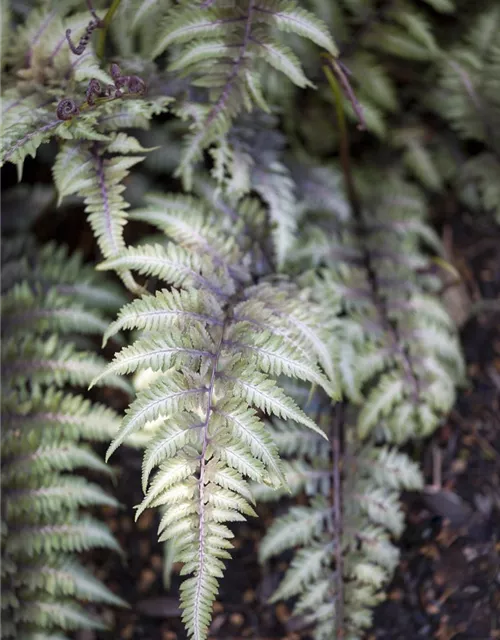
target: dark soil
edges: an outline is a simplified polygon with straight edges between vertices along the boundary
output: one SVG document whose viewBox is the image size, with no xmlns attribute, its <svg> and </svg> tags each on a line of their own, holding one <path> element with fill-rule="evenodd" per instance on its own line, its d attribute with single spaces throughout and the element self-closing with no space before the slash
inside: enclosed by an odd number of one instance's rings
<svg viewBox="0 0 500 640">
<path fill-rule="evenodd" d="M 423 495 L 410 495 L 403 497 L 408 526 L 401 540 L 401 561 L 384 603 L 375 611 L 373 628 L 367 635 L 368 640 L 415 640 L 433 638 L 440 640 L 494 640 L 500 636 L 500 312 L 490 303 L 500 297 L 500 231 L 493 221 L 468 219 L 464 215 L 441 225 L 452 263 L 460 272 L 462 285 L 451 285 L 446 294 L 448 308 L 462 326 L 461 334 L 468 366 L 469 386 L 461 390 L 454 411 L 436 434 L 417 451 L 425 471 L 427 488 Z M 151 511 L 144 512 L 136 526 L 133 522 L 133 508 L 142 498 L 139 482 L 140 454 L 122 449 L 114 460 L 122 470 L 115 491 L 124 506 L 121 512 L 109 511 L 104 515 L 126 551 L 126 563 L 110 555 L 102 565 L 100 573 L 106 583 L 130 603 L 131 609 L 109 613 L 113 633 L 96 635 L 81 634 L 79 640 L 107 640 L 118 638 L 126 640 L 180 640 L 185 638 L 177 602 L 179 578 L 176 566 L 170 590 L 164 589 L 162 574 L 162 547 L 156 540 L 157 516 Z M 236 546 L 230 566 L 222 583 L 211 628 L 211 638 L 306 640 L 310 637 L 299 620 L 292 618 L 290 604 L 269 605 L 265 602 L 276 586 L 289 557 L 271 568 L 258 567 L 256 550 L 266 525 L 273 515 L 268 506 L 260 509 L 260 518 L 236 527 Z M 273 508 L 281 512 L 283 504 Z"/>
</svg>

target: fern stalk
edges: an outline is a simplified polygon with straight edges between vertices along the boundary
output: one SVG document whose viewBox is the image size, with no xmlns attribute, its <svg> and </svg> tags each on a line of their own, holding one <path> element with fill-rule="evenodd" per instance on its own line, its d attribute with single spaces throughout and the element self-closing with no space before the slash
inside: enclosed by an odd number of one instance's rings
<svg viewBox="0 0 500 640">
<path fill-rule="evenodd" d="M 111 4 L 105 15 L 103 21 L 103 25 L 100 30 L 98 40 L 97 49 L 96 51 L 98 56 L 101 60 L 104 58 L 106 41 L 107 33 L 113 18 L 120 5 L 121 0 L 112 0 Z"/>
<path fill-rule="evenodd" d="M 204 492 L 205 488 L 205 471 L 207 462 L 206 457 L 207 447 L 209 442 L 208 431 L 209 424 L 213 408 L 213 397 L 216 375 L 224 334 L 226 324 L 224 323 L 221 329 L 221 336 L 215 352 L 212 356 L 212 366 L 210 374 L 210 382 L 207 391 L 207 408 L 205 418 L 201 428 L 203 432 L 202 447 L 200 457 L 200 467 L 198 485 L 199 532 L 199 556 L 198 580 L 195 601 L 195 609 L 194 618 L 192 623 L 195 631 L 194 636 L 195 640 L 201 640 L 202 636 L 199 631 L 203 625 L 198 607 L 202 602 L 201 588 L 204 581 L 204 570 L 205 552 L 204 548 L 206 532 L 205 529 L 205 510 L 206 504 Z"/>
</svg>

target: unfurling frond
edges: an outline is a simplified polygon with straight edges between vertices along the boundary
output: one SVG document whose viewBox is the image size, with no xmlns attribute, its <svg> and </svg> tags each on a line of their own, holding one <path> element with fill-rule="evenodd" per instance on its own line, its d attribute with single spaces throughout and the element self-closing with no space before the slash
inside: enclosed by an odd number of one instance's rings
<svg viewBox="0 0 500 640">
<path fill-rule="evenodd" d="M 146 450 L 143 465 L 144 500 L 138 509 L 138 514 L 148 507 L 161 506 L 164 514 L 160 527 L 161 540 L 175 540 L 176 559 L 184 563 L 183 574 L 189 575 L 181 590 L 183 617 L 190 636 L 205 639 L 211 616 L 211 608 L 231 545 L 229 523 L 254 514 L 246 478 L 274 487 L 283 486 L 284 478 L 277 449 L 262 419 L 262 413 L 295 421 L 324 436 L 319 428 L 277 384 L 275 379 L 286 375 L 324 388 L 331 397 L 336 395 L 333 379 L 324 374 L 317 362 L 324 363 L 329 374 L 332 368 L 310 300 L 307 317 L 301 310 L 307 295 L 285 281 L 252 284 L 252 257 L 204 205 L 193 198 L 154 196 L 149 207 L 132 215 L 163 229 L 173 242 L 127 249 L 101 266 L 109 269 L 124 268 L 155 276 L 174 288 L 158 291 L 155 297 L 146 295 L 124 307 L 105 337 L 121 329 L 138 329 L 145 333 L 130 346 L 121 350 L 106 371 L 110 375 L 149 371 L 157 372 L 153 382 L 140 391 L 126 413 L 120 432 L 111 445 L 108 456 L 128 437 L 154 422 L 156 428 Z"/>
</svg>

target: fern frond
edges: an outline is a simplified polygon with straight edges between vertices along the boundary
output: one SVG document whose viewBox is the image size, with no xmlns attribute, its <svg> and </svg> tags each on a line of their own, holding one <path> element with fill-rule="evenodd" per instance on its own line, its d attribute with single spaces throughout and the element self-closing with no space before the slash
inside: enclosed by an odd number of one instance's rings
<svg viewBox="0 0 500 640">
<path fill-rule="evenodd" d="M 9 376 L 15 384 L 23 384 L 30 380 L 32 384 L 50 385 L 53 381 L 60 386 L 67 383 L 79 387 L 86 387 L 103 368 L 105 360 L 92 353 L 78 351 L 72 343 L 62 344 L 57 335 L 53 334 L 43 339 L 35 336 L 11 337 L 4 339 L 2 345 L 2 366 L 4 374 Z M 131 388 L 125 381 L 117 377 L 110 377 L 109 384 L 129 393 Z"/>
<path fill-rule="evenodd" d="M 300 88 L 311 84 L 304 74 L 299 60 L 288 46 L 277 41 L 273 34 L 275 30 L 294 33 L 308 39 L 336 55 L 336 48 L 325 24 L 305 9 L 285 0 L 250 0 L 244 3 L 229 4 L 217 1 L 202 9 L 197 3 L 191 2 L 173 8 L 158 31 L 153 57 L 157 56 L 173 45 L 179 45 L 178 54 L 171 64 L 171 70 L 191 75 L 193 85 L 206 88 L 205 104 L 186 103 L 177 110 L 181 118 L 191 120 L 191 132 L 186 142 L 178 171 L 188 187 L 192 185 L 192 167 L 201 157 L 203 150 L 214 145 L 218 147 L 217 153 L 224 155 L 224 139 L 234 118 L 244 110 L 250 111 L 254 105 L 268 109 L 262 95 L 259 62 L 264 62 L 276 69 Z M 223 176 L 224 170 L 218 169 L 218 175 Z M 222 159 L 222 167 L 227 163 Z"/>
<path fill-rule="evenodd" d="M 367 184 L 360 183 L 371 203 L 370 211 L 357 220 L 339 220 L 335 211 L 332 216 L 320 218 L 314 237 L 324 238 L 327 232 L 337 238 L 338 249 L 329 247 L 321 262 L 330 266 L 316 283 L 318 300 L 327 300 L 329 305 L 341 305 L 349 317 L 337 323 L 332 335 L 332 349 L 335 354 L 345 391 L 352 400 L 363 403 L 357 422 L 360 436 L 364 438 L 374 430 L 386 439 L 401 442 L 411 437 L 428 435 L 454 403 L 454 387 L 464 379 L 464 367 L 456 332 L 450 319 L 435 293 L 440 282 L 425 275 L 429 268 L 429 260 L 421 245 L 440 248 L 433 233 L 423 222 L 426 207 L 418 191 L 394 176 L 391 183 L 387 180 L 382 193 L 371 176 Z M 315 251 L 314 246 L 306 244 L 304 251 Z"/>
<path fill-rule="evenodd" d="M 9 245 L 2 255 L 2 290 L 9 290 L 22 281 L 27 283 L 32 291 L 41 294 L 51 288 L 63 298 L 67 297 L 74 301 L 78 300 L 81 305 L 96 312 L 113 312 L 125 303 L 126 299 L 121 288 L 97 273 L 91 265 L 85 264 L 79 251 L 69 254 L 67 248 L 49 242 L 41 248 L 32 246 L 29 239 L 23 239 L 16 248 L 14 239 L 10 239 Z"/>
<path fill-rule="evenodd" d="M 4 296 L 2 313 L 4 325 L 11 334 L 24 331 L 28 327 L 35 327 L 35 332 L 41 332 L 50 327 L 62 333 L 70 333 L 78 330 L 83 333 L 94 334 L 101 334 L 105 331 L 107 324 L 104 319 L 97 314 L 62 298 L 57 289 L 50 289 L 44 293 L 43 298 L 33 292 L 28 283 L 24 281 L 22 285 L 16 286 Z"/>
<path fill-rule="evenodd" d="M 147 507 L 161 506 L 164 514 L 160 528 L 163 540 L 174 540 L 176 559 L 184 563 L 183 573 L 192 575 L 181 586 L 182 615 L 189 635 L 197 639 L 206 637 L 218 581 L 222 576 L 232 535 L 226 524 L 254 514 L 246 478 L 278 488 L 285 481 L 277 450 L 258 411 L 297 421 L 325 436 L 317 426 L 276 383 L 275 376 L 295 377 L 323 387 L 334 396 L 331 382 L 321 370 L 315 351 L 307 352 L 301 345 L 311 340 L 318 352 L 326 354 L 314 314 L 308 318 L 298 310 L 307 295 L 306 290 L 295 299 L 296 289 L 284 281 L 253 286 L 251 253 L 245 254 L 223 226 L 196 199 L 154 197 L 152 209 L 138 212 L 137 216 L 161 226 L 172 239 L 168 244 L 125 249 L 116 259 L 107 260 L 101 268 L 123 267 L 159 277 L 175 289 L 159 291 L 154 298 L 145 296 L 124 307 L 108 335 L 122 328 L 146 330 L 147 334 L 119 352 L 107 369 L 107 374 L 153 371 L 155 379 L 138 393 L 108 451 L 108 457 L 129 436 L 155 423 L 155 433 L 146 450 L 143 466 L 144 500 L 138 508 L 138 515 Z"/>
<path fill-rule="evenodd" d="M 66 195 L 77 194 L 84 197 L 89 220 L 104 257 L 116 256 L 125 246 L 123 235 L 123 228 L 126 223 L 126 210 L 128 206 L 121 194 L 124 189 L 122 182 L 131 167 L 143 160 L 143 156 L 116 156 L 108 159 L 103 156 L 104 148 L 100 153 L 95 145 L 91 148 L 82 144 L 77 147 L 70 145 L 63 147 L 57 157 L 53 170 L 54 178 L 60 200 Z M 133 279 L 129 273 L 125 272 L 120 274 L 126 284 L 134 288 Z"/>
<path fill-rule="evenodd" d="M 9 274 L 2 300 L 5 317 L 2 328 L 4 384 L 2 390 L 2 562 L 12 566 L 2 580 L 7 597 L 4 601 L 2 637 L 62 637 L 59 632 L 83 629 L 104 629 L 105 625 L 78 602 L 83 601 L 124 606 L 123 602 L 80 565 L 77 559 L 78 552 L 100 547 L 121 553 L 118 543 L 105 525 L 80 513 L 85 508 L 99 506 L 117 507 L 117 501 L 96 484 L 76 474 L 80 469 L 109 474 L 109 469 L 89 446 L 90 442 L 108 439 L 117 433 L 118 416 L 111 410 L 68 392 L 68 386 L 82 386 L 102 368 L 102 362 L 95 355 L 81 353 L 71 341 L 71 335 L 80 330 L 101 333 L 103 318 L 93 311 L 92 303 L 104 295 L 103 279 L 90 276 L 80 257 L 68 258 L 66 251 L 51 245 L 39 251 L 31 246 L 28 257 L 18 253 L 27 242 L 12 245 L 5 267 Z M 83 295 L 78 295 L 77 272 L 81 266 Z M 113 306 L 112 294 L 102 307 Z"/>
<path fill-rule="evenodd" d="M 70 559 L 64 558 L 55 560 L 49 565 L 45 566 L 41 563 L 26 568 L 21 571 L 17 578 L 19 585 L 34 586 L 52 595 L 63 597 L 71 596 L 83 600 L 105 603 L 115 606 L 126 606 L 122 600 L 103 586 L 101 582 L 94 577 L 92 573 Z"/>
<path fill-rule="evenodd" d="M 487 142 L 494 149 L 498 150 L 499 141 L 496 132 L 496 123 L 500 115 L 500 102 L 498 95 L 496 78 L 500 59 L 500 40 L 498 34 L 498 26 L 500 22 L 500 12 L 498 6 L 493 5 L 485 11 L 470 25 L 464 42 L 448 51 L 440 69 L 441 73 L 440 83 L 432 98 L 433 105 L 438 113 L 446 118 L 461 136 Z"/>
<path fill-rule="evenodd" d="M 4 405 L 3 419 L 7 428 L 2 441 L 8 452 L 13 447 L 16 454 L 24 451 L 23 445 L 14 437 L 21 422 L 29 440 L 42 447 L 50 447 L 58 444 L 62 435 L 67 434 L 70 439 L 77 439 L 80 433 L 87 441 L 108 441 L 116 434 L 119 423 L 118 416 L 105 406 L 90 402 L 85 398 L 60 391 L 52 386 L 43 390 L 35 388 L 29 392 L 23 390 L 20 394 L 5 394 L 3 399 Z"/>
<path fill-rule="evenodd" d="M 272 602 L 284 598 L 297 597 L 294 613 L 303 616 L 313 627 L 313 636 L 318 639 L 332 637 L 333 632 L 342 630 L 346 637 L 361 638 L 363 630 L 371 624 L 371 610 L 383 597 L 383 589 L 390 579 L 398 561 L 398 551 L 390 538 L 402 533 L 403 516 L 398 499 L 400 489 L 419 489 L 422 485 L 422 479 L 417 467 L 406 455 L 385 447 L 379 447 L 370 442 L 363 445 L 349 437 L 345 451 L 343 472 L 337 471 L 342 479 L 339 505 L 336 501 L 334 488 L 335 466 L 330 445 L 321 438 L 287 427 L 288 460 L 284 462 L 284 472 L 289 484 L 293 477 L 294 491 L 306 489 L 311 496 L 307 506 L 291 506 L 285 515 L 277 518 L 265 536 L 259 551 L 261 563 L 286 550 L 299 547 L 279 587 L 272 597 Z M 273 422 L 272 428 L 277 442 L 284 426 Z M 315 444 L 303 449 L 302 435 Z M 323 415 L 324 421 L 332 421 L 327 410 Z M 265 496 L 259 491 L 256 496 L 271 498 L 271 494 Z M 339 555 L 343 565 L 337 566 Z M 341 553 L 336 547 L 339 543 L 342 547 Z M 343 515 L 339 524 L 338 513 Z"/>
</svg>

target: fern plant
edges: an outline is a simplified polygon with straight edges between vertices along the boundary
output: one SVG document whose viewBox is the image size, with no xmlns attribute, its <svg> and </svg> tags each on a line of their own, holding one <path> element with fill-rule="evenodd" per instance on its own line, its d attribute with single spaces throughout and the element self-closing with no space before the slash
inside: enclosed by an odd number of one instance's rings
<svg viewBox="0 0 500 640">
<path fill-rule="evenodd" d="M 12 42 L 3 61 L 9 72 L 5 77 L 2 102 L 2 141 L 1 162 L 16 163 L 20 177 L 25 158 L 30 155 L 34 156 L 41 145 L 53 139 L 58 139 L 60 149 L 53 167 L 54 179 L 60 199 L 75 193 L 84 197 L 89 219 L 103 255 L 109 257 L 117 254 L 125 245 L 123 233 L 128 205 L 121 195 L 125 188 L 123 181 L 132 166 L 141 161 L 145 151 L 134 137 L 126 134 L 120 129 L 148 127 L 153 116 L 165 112 L 172 98 L 148 89 L 146 80 L 134 74 L 128 75 L 114 62 L 105 70 L 100 64 L 92 44 L 87 37 L 90 25 L 96 25 L 96 18 L 89 22 L 89 13 L 67 15 L 69 7 L 60 3 L 49 3 L 51 10 L 47 17 L 42 9 L 33 11 L 26 23 L 19 26 L 10 37 Z M 78 35 L 83 32 L 81 49 L 74 46 L 68 32 Z M 137 289 L 129 273 L 120 273 L 129 289 Z"/>
<path fill-rule="evenodd" d="M 450 35 L 435 16 L 451 13 L 467 16 L 461 1 L 391 2 L 257 0 L 58 2 L 39 0 L 27 16 L 16 2 L 2 5 L 2 17 L 12 26 L 2 34 L 2 163 L 16 163 L 20 177 L 27 156 L 50 162 L 58 202 L 81 199 L 104 261 L 97 269 L 114 271 L 138 298 L 124 305 L 110 326 L 106 317 L 123 303 L 122 292 L 52 244 L 39 251 L 29 239 L 11 240 L 4 252 L 3 305 L 6 436 L 4 447 L 7 495 L 2 542 L 7 561 L 9 634 L 46 634 L 93 624 L 75 604 L 76 599 L 114 599 L 74 563 L 81 539 L 53 532 L 69 524 L 101 532 L 88 542 L 115 545 L 109 534 L 82 519 L 78 508 L 112 500 L 73 472 L 79 467 L 101 471 L 101 464 L 83 440 L 112 440 L 108 456 L 130 439 L 145 446 L 142 475 L 145 497 L 136 512 L 161 507 L 160 537 L 183 565 L 182 608 L 188 635 L 200 640 L 209 634 L 212 606 L 231 546 L 231 523 L 256 515 L 254 500 L 307 489 L 311 501 L 274 523 L 260 551 L 263 561 L 286 548 L 303 545 L 275 597 L 298 597 L 297 611 L 307 615 L 318 638 L 361 636 L 398 559 L 391 539 L 402 532 L 399 490 L 417 488 L 423 483 L 413 462 L 391 446 L 431 434 L 451 406 L 464 371 L 455 329 L 439 300 L 440 243 L 427 223 L 428 201 L 416 181 L 437 198 L 457 172 L 449 156 L 465 147 L 434 131 L 432 110 L 466 136 L 492 147 L 474 159 L 465 173 L 484 183 L 484 206 L 495 207 L 495 183 L 485 181 L 496 161 L 494 144 L 496 44 L 484 51 L 479 34 L 498 8 L 484 11 L 462 51 L 456 47 L 467 26 Z M 127 373 L 143 378 L 117 432 L 116 415 L 73 394 L 67 388 L 108 383 L 128 393 Z M 94 352 L 93 338 L 102 334 L 121 348 L 106 369 Z M 357 120 L 366 133 L 354 135 L 352 170 L 345 132 L 333 109 Z M 21 199 L 51 203 L 52 188 L 25 186 Z M 57 614 L 51 603 L 62 594 L 68 595 L 63 614 Z M 23 597 L 33 604 L 27 619 L 17 604 Z M 346 185 L 330 158 L 338 151 Z M 160 233 L 137 239 L 145 223 Z M 20 546 L 17 527 L 26 529 L 27 542 Z M 135 234 L 133 244 L 126 244 L 125 225 Z M 16 440 L 21 421 L 29 436 Z M 132 330 L 131 345 L 118 334 Z M 29 564 L 29 579 L 17 580 Z M 451 99 L 441 108 L 443 89 Z"/>
<path fill-rule="evenodd" d="M 375 174 L 352 176 L 347 135 L 340 110 L 341 161 L 349 200 L 329 193 L 328 184 L 340 182 L 333 172 L 297 165 L 296 171 L 301 207 L 307 221 L 304 246 L 292 256 L 291 265 L 298 273 L 311 264 L 320 269 L 320 277 L 316 277 L 316 296 L 339 314 L 332 331 L 332 346 L 343 389 L 354 405 L 363 404 L 353 416 L 357 425 L 354 433 L 344 423 L 343 414 L 326 413 L 325 422 L 336 426 L 331 429 L 331 449 L 302 435 L 295 439 L 280 425 L 277 441 L 293 457 L 287 472 L 296 491 L 304 488 L 314 496 L 307 508 L 291 507 L 290 512 L 274 523 L 260 549 L 263 560 L 297 544 L 301 546 L 273 599 L 299 597 L 294 611 L 305 616 L 316 638 L 359 638 L 371 622 L 371 609 L 385 596 L 381 588 L 388 582 L 397 563 L 397 552 L 386 535 L 400 536 L 404 524 L 397 500 L 400 489 L 418 489 L 422 483 L 418 468 L 403 455 L 379 446 L 385 440 L 400 442 L 431 433 L 454 402 L 454 386 L 463 378 L 463 364 L 452 326 L 444 309 L 429 292 L 435 292 L 440 284 L 429 269 L 429 259 L 422 249 L 425 244 L 439 250 L 439 243 L 422 220 L 424 208 L 418 192 L 386 167 L 382 189 Z M 325 409 L 316 401 L 315 415 L 321 415 Z"/>
<path fill-rule="evenodd" d="M 208 3 L 188 2 L 172 7 L 158 31 L 151 56 L 157 57 L 170 47 L 177 48 L 169 69 L 178 73 L 189 75 L 192 86 L 202 93 L 197 101 L 191 98 L 176 108 L 177 115 L 185 120 L 189 119 L 192 132 L 185 140 L 179 171 L 188 187 L 191 183 L 191 165 L 200 159 L 204 150 L 211 147 L 214 160 L 214 174 L 222 182 L 232 161 L 232 151 L 226 140 L 234 118 L 244 110 L 250 111 L 255 106 L 266 111 L 270 110 L 262 90 L 262 65 L 269 65 L 298 87 L 313 86 L 304 73 L 300 62 L 291 49 L 276 39 L 275 31 L 290 32 L 306 38 L 336 56 L 336 47 L 324 23 L 299 5 L 288 0 L 250 0 L 242 2 L 228 2 L 216 0 Z"/>
<path fill-rule="evenodd" d="M 119 416 L 98 402 L 91 402 L 79 393 L 103 366 L 104 360 L 76 346 L 72 336 L 100 334 L 106 321 L 96 309 L 109 307 L 112 299 L 105 283 L 82 265 L 78 255 L 68 257 L 66 251 L 53 245 L 37 250 L 28 237 L 10 238 L 3 251 L 2 342 L 2 631 L 2 638 L 61 638 L 74 629 L 103 629 L 106 625 L 82 605 L 83 601 L 123 607 L 124 602 L 101 583 L 78 559 L 79 552 L 95 548 L 105 548 L 121 553 L 118 543 L 105 525 L 87 513 L 88 509 L 102 505 L 117 506 L 115 499 L 81 473 L 110 475 L 111 471 L 93 450 L 90 443 L 108 441 L 118 430 Z M 126 390 L 128 386 L 116 378 L 109 381 L 112 386 Z"/>
<path fill-rule="evenodd" d="M 419 191 L 386 170 L 384 186 L 371 176 L 358 175 L 357 186 L 366 208 L 345 201 L 341 187 L 333 195 L 328 185 L 340 183 L 336 171 L 298 165 L 293 173 L 298 188 L 299 206 L 309 224 L 302 232 L 303 242 L 291 259 L 288 267 L 300 274 L 306 266 L 315 265 L 315 295 L 331 318 L 330 342 L 340 386 L 351 404 L 345 411 L 331 412 L 321 397 L 308 399 L 306 390 L 298 388 L 295 392 L 311 414 L 319 417 L 330 437 L 330 443 L 322 443 L 316 434 L 294 433 L 286 423 L 274 420 L 271 431 L 281 453 L 287 457 L 285 476 L 294 494 L 304 490 L 310 497 L 308 507 L 293 506 L 271 526 L 259 550 L 263 562 L 289 548 L 300 547 L 272 600 L 296 598 L 295 614 L 304 615 L 306 623 L 312 625 L 314 637 L 325 639 L 333 637 L 360 638 L 371 623 L 371 611 L 384 597 L 384 589 L 397 565 L 398 551 L 391 540 L 402 534 L 404 521 L 398 501 L 401 489 L 419 489 L 423 483 L 417 466 L 404 454 L 382 443 L 399 443 L 430 434 L 453 405 L 455 387 L 463 378 L 463 363 L 453 326 L 445 310 L 436 299 L 440 279 L 431 270 L 430 254 L 424 251 L 425 244 L 439 250 L 439 241 L 423 220 L 424 204 Z M 256 490 L 257 499 L 276 499 L 276 493 Z"/>
<path fill-rule="evenodd" d="M 16 46 L 10 49 L 8 83 L 4 91 L 2 160 L 16 163 L 20 172 L 25 156 L 34 155 L 40 145 L 56 136 L 64 142 L 54 166 L 54 176 L 60 197 L 75 193 L 84 196 L 92 227 L 105 257 L 116 255 L 124 246 L 122 229 L 126 222 L 126 204 L 122 197 L 123 181 L 131 167 L 142 160 L 143 149 L 135 139 L 116 130 L 133 127 L 147 127 L 152 117 L 166 110 L 174 97 L 162 94 L 161 65 L 139 70 L 143 75 L 125 75 L 114 62 L 109 72 L 101 67 L 87 36 L 89 25 L 99 24 L 95 19 L 88 24 L 89 13 L 66 17 L 67 8 L 56 5 L 47 19 L 36 11 L 18 31 Z M 168 47 L 178 51 L 169 67 L 172 72 L 188 75 L 187 99 L 178 99 L 172 109 L 181 120 L 189 120 L 192 133 L 185 137 L 178 171 L 189 189 L 192 185 L 194 164 L 200 160 L 205 149 L 210 147 L 214 158 L 213 173 L 218 183 L 229 182 L 238 169 L 237 151 L 227 138 L 234 119 L 243 110 L 250 111 L 254 106 L 269 111 L 260 87 L 263 63 L 270 65 L 299 87 L 312 86 L 291 49 L 275 40 L 274 29 L 299 34 L 336 55 L 336 47 L 323 22 L 309 12 L 286 0 L 273 2 L 252 0 L 247 3 L 212 2 L 204 7 L 191 2 L 173 6 L 162 21 L 160 3 L 149 3 L 141 8 L 130 2 L 119 8 L 114 25 L 119 46 L 131 54 L 133 30 L 142 30 L 154 20 L 161 22 L 150 57 L 157 59 Z M 277 196 L 268 195 L 271 214 L 281 232 L 287 228 Z M 81 53 L 65 32 L 80 34 L 85 27 Z M 127 286 L 137 292 L 137 287 L 129 273 L 120 273 Z M 251 187 L 240 183 L 237 194 L 244 195 Z M 260 180 L 256 188 L 271 193 Z M 284 169 L 276 164 L 272 170 L 279 175 Z M 27 61 L 20 53 L 27 49 L 31 50 Z M 283 251 L 278 247 L 278 261 L 283 261 Z M 133 25 L 126 35 L 124 23 Z M 37 83 L 33 92 L 33 80 L 36 76 Z"/>
<path fill-rule="evenodd" d="M 140 392 L 128 410 L 121 429 L 108 450 L 108 457 L 129 435 L 161 418 L 161 427 L 145 452 L 142 478 L 145 497 L 137 511 L 137 516 L 149 507 L 162 506 L 165 512 L 159 527 L 160 540 L 174 539 L 177 559 L 184 563 L 183 574 L 191 575 L 180 588 L 183 617 L 190 637 L 206 638 L 211 616 L 211 608 L 230 548 L 232 534 L 227 524 L 255 514 L 247 478 L 278 488 L 284 483 L 278 452 L 257 411 L 295 421 L 321 433 L 316 425 L 277 384 L 275 378 L 282 375 L 300 379 L 322 387 L 332 396 L 337 394 L 332 381 L 317 365 L 320 358 L 331 367 L 313 312 L 306 321 L 301 312 L 301 297 L 288 282 L 252 282 L 253 257 L 245 233 L 235 235 L 199 202 L 189 197 L 154 196 L 148 209 L 134 212 L 133 217 L 158 225 L 171 239 L 170 243 L 130 247 L 115 259 L 104 262 L 101 268 L 126 268 L 147 276 L 154 276 L 174 287 L 139 299 L 124 307 L 106 337 L 125 327 L 145 332 L 129 347 L 122 348 L 102 376 L 152 370 L 159 373 L 155 382 Z M 239 226 L 261 215 L 258 203 L 250 199 L 241 204 Z"/>
</svg>

